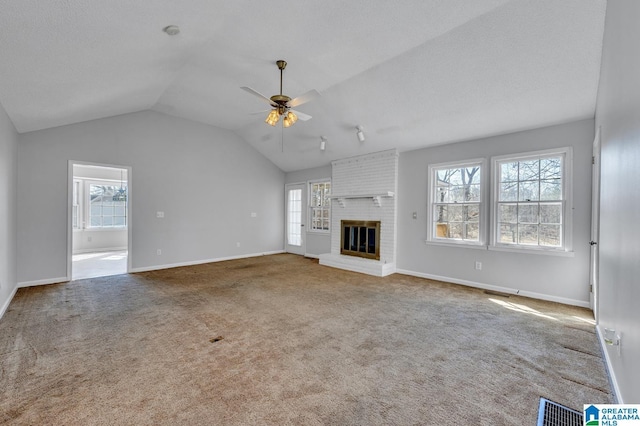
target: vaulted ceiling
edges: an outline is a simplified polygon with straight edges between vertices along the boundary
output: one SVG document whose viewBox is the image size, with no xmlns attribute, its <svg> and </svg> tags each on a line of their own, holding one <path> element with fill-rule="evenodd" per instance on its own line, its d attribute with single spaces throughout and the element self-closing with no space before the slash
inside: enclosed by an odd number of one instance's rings
<svg viewBox="0 0 640 426">
<path fill-rule="evenodd" d="M 476 138 L 593 117 L 596 103 L 606 0 L 413 0 L 289 1 L 153 0 L 138 2 L 127 0 L 4 0 L 0 12 L 0 101 L 19 132 L 26 132 L 143 110 L 153 110 L 232 130 L 285 171 L 325 165 L 335 159 L 392 148 L 404 150 Z M 274 62 L 279 58 L 289 62 L 284 74 L 284 94 L 294 97 L 315 88 L 323 96 L 296 109 L 314 117 L 285 129 L 264 124 L 266 113 L 252 114 L 269 106 L 239 88 L 247 85 L 269 97 L 279 92 L 279 72 Z M 182 31 L 174 37 L 161 30 L 172 23 Z M 355 126 L 362 125 L 366 140 L 361 143 L 356 136 Z M 327 138 L 327 150 L 319 151 L 321 135 Z"/>
</svg>

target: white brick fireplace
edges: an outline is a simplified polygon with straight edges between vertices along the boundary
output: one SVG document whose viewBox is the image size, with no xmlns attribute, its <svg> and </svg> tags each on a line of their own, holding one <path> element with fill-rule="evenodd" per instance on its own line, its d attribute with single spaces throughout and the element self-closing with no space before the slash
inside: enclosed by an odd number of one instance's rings
<svg viewBox="0 0 640 426">
<path fill-rule="evenodd" d="M 320 264 L 333 267 L 379 276 L 385 276 L 395 272 L 396 266 L 397 225 L 397 206 L 398 154 L 395 149 L 381 152 L 332 161 L 331 253 L 320 255 Z M 380 221 L 380 231 L 379 260 L 350 256 L 341 254 L 341 223 L 343 221 Z"/>
</svg>

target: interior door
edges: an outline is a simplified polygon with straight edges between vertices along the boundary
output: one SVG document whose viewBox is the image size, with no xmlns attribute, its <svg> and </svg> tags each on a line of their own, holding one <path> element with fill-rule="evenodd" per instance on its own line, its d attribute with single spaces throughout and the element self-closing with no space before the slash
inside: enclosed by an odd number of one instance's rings
<svg viewBox="0 0 640 426">
<path fill-rule="evenodd" d="M 598 291 L 599 249 L 598 245 L 599 237 L 600 189 L 600 128 L 598 128 L 596 134 L 593 145 L 592 170 L 592 204 L 591 227 L 591 238 L 590 242 L 591 248 L 590 277 L 590 286 L 591 290 L 590 299 L 590 304 L 593 311 L 597 323 L 598 321 Z"/>
<path fill-rule="evenodd" d="M 298 184 L 290 184 L 285 186 L 285 190 L 286 194 L 285 199 L 286 204 L 285 209 L 286 213 L 285 234 L 285 249 L 288 253 L 292 253 L 301 255 L 305 255 L 305 240 L 306 234 L 305 230 L 306 212 L 306 184 L 302 183 Z"/>
</svg>

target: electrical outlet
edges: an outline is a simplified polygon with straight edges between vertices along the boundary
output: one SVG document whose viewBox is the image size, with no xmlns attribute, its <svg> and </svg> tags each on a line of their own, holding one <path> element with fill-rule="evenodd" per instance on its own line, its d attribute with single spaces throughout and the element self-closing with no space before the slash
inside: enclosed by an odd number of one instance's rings
<svg viewBox="0 0 640 426">
<path fill-rule="evenodd" d="M 257 213 L 255 212 L 251 212 L 251 216 L 252 218 L 256 218 L 257 217 Z"/>
<path fill-rule="evenodd" d="M 478 261 L 476 261 L 475 264 L 475 269 L 478 270 L 482 270 L 482 263 Z"/>
<path fill-rule="evenodd" d="M 238 248 L 241 246 L 240 242 L 237 242 L 236 244 Z"/>
<path fill-rule="evenodd" d="M 162 250 L 161 249 L 157 249 L 157 254 L 159 257 L 162 253 Z"/>
<path fill-rule="evenodd" d="M 164 218 L 164 212 L 162 211 L 157 211 L 157 218 Z"/>
<path fill-rule="evenodd" d="M 87 239 L 88 242 L 92 242 L 92 236 L 88 236 Z"/>
</svg>

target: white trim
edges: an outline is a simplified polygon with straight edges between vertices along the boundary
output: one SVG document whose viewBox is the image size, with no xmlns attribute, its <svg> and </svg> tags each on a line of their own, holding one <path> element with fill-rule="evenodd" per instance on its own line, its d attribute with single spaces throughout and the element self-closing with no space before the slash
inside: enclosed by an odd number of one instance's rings
<svg viewBox="0 0 640 426">
<path fill-rule="evenodd" d="M 601 325 L 595 325 L 596 332 L 601 349 L 604 355 L 605 363 L 611 385 L 613 389 L 615 399 L 617 404 L 624 404 L 624 402 L 614 371 L 608 349 L 614 346 L 608 345 L 604 342 L 604 338 L 601 329 Z"/>
<path fill-rule="evenodd" d="M 476 249 L 483 250 L 487 250 L 488 248 L 486 244 L 473 244 L 470 242 L 459 242 L 460 240 L 451 241 L 447 241 L 435 240 L 433 241 L 425 240 L 425 244 L 430 245 L 451 247 Z"/>
<path fill-rule="evenodd" d="M 537 246 L 530 247 L 521 245 L 501 245 L 499 246 L 488 246 L 488 250 L 493 251 L 497 251 L 517 253 L 528 254 L 544 255 L 548 255 L 564 257 L 575 257 L 575 252 L 571 251 L 554 249 L 549 249 L 541 248 Z"/>
<path fill-rule="evenodd" d="M 144 267 L 131 268 L 130 273 L 145 272 L 150 271 L 167 269 L 179 267 L 188 266 L 232 260 L 255 257 L 285 253 L 285 250 L 278 250 L 259 253 L 254 253 L 242 255 L 231 256 L 216 258 L 182 262 L 171 264 L 156 265 Z"/>
<path fill-rule="evenodd" d="M 397 269 L 396 273 L 434 280 L 471 287 L 489 290 L 543 300 L 587 308 L 589 308 L 589 301 L 583 301 L 544 294 L 505 287 L 498 286 L 471 281 L 429 274 L 401 269 Z"/>
<path fill-rule="evenodd" d="M 320 255 L 308 253 L 306 253 L 305 252 L 304 257 L 308 258 L 319 259 L 320 257 Z"/>
<path fill-rule="evenodd" d="M 52 284 L 56 284 L 65 283 L 71 281 L 68 277 L 60 277 L 56 278 L 52 278 L 23 282 L 18 283 L 18 288 L 20 288 L 36 286 Z"/>
<path fill-rule="evenodd" d="M 0 309 L 0 319 L 1 319 L 7 310 L 18 289 L 18 286 L 15 286 L 13 290 L 4 304 Z"/>
</svg>

